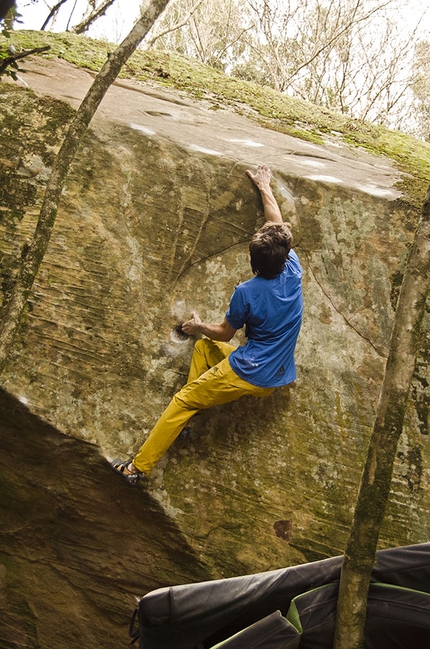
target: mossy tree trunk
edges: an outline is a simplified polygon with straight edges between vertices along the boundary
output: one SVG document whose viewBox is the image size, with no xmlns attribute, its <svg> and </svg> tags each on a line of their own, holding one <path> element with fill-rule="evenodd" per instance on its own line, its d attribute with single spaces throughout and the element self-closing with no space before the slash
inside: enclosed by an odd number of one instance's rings
<svg viewBox="0 0 430 649">
<path fill-rule="evenodd" d="M 334 649 L 362 649 L 364 645 L 364 631 L 370 576 L 374 561 L 380 529 L 390 492 L 391 479 L 398 441 L 402 431 L 404 416 L 417 353 L 421 342 L 420 331 L 430 288 L 430 186 L 424 202 L 421 221 L 410 254 L 399 296 L 387 363 L 376 415 L 360 486 L 352 527 L 345 551 L 340 579 Z"/>
<path fill-rule="evenodd" d="M 109 55 L 106 62 L 98 74 L 77 112 L 69 128 L 54 164 L 47 185 L 39 218 L 31 244 L 23 250 L 20 270 L 17 277 L 9 300 L 5 308 L 0 325 L 0 372 L 3 370 L 32 287 L 49 242 L 54 225 L 65 179 L 82 138 L 101 101 L 123 66 L 136 49 L 158 17 L 171 0 L 153 0 L 149 6 L 136 23 L 128 35 L 113 53 Z"/>
</svg>

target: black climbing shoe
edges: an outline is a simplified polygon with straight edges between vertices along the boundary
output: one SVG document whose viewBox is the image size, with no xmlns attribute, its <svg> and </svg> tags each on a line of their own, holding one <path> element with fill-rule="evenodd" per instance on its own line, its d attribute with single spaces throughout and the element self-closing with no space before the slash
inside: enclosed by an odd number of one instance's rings
<svg viewBox="0 0 430 649">
<path fill-rule="evenodd" d="M 137 470 L 133 465 L 131 460 L 122 461 L 121 459 L 117 458 L 111 462 L 112 468 L 124 478 L 128 484 L 132 485 L 136 485 L 142 477 L 142 473 Z M 133 471 L 129 470 L 130 465 L 136 470 Z"/>
<path fill-rule="evenodd" d="M 179 435 L 179 439 L 184 440 L 188 440 L 191 435 L 193 430 L 191 426 L 187 426 L 186 425 Z"/>
</svg>

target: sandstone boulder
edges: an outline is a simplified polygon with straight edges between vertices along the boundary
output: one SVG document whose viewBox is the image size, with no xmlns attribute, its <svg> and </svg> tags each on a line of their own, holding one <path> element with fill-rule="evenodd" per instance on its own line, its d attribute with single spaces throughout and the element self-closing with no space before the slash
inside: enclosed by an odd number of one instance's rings
<svg viewBox="0 0 430 649">
<path fill-rule="evenodd" d="M 72 598 L 74 620 L 100 608 L 113 611 L 112 626 L 124 624 L 123 596 L 170 582 L 256 572 L 343 553 L 384 369 L 397 292 L 418 216 L 394 185 L 400 176 L 392 162 L 344 146 L 333 137 L 320 147 L 265 129 L 227 110 L 211 111 L 204 105 L 173 93 L 157 94 L 143 86 L 122 83 L 112 88 L 85 138 L 66 183 L 55 229 L 7 368 L 3 374 L 3 513 L 11 522 L 2 527 L 4 596 L 14 610 L 34 610 L 24 617 L 35 635 L 40 609 L 31 603 L 36 594 L 49 622 L 50 596 L 58 592 L 57 608 Z M 250 236 L 263 222 L 260 202 L 244 171 L 262 160 L 272 166 L 274 190 L 286 220 L 292 222 L 296 250 L 304 268 L 305 317 L 297 348 L 298 380 L 262 401 L 247 399 L 200 414 L 190 440 L 177 440 L 147 481 L 132 492 L 109 468 L 108 460 L 135 452 L 176 390 L 185 382 L 193 342 L 172 340 L 171 330 L 195 308 L 205 320 L 221 320 L 236 284 L 250 277 L 247 247 Z M 34 229 L 47 176 L 70 116 L 92 79 L 86 72 L 56 61 L 34 63 L 26 80 L 35 92 L 6 83 L 1 86 L 0 156 L 2 165 L 2 296 L 6 299 L 22 247 Z M 430 455 L 428 448 L 429 317 L 418 362 L 393 479 L 393 490 L 381 538 L 381 547 L 416 543 L 428 540 Z M 39 646 L 62 647 L 61 642 L 45 635 Z M 29 592 L 14 594 L 19 583 Z"/>
</svg>

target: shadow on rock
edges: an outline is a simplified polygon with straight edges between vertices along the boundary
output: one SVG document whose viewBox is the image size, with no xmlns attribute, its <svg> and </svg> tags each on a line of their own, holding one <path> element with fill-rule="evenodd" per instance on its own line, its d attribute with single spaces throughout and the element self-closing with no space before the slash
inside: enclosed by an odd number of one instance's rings
<svg viewBox="0 0 430 649">
<path fill-rule="evenodd" d="M 126 643 L 130 614 L 135 604 L 134 597 L 161 586 L 211 578 L 207 570 L 197 559 L 178 530 L 143 487 L 131 488 L 115 475 L 95 446 L 66 436 L 34 415 L 22 404 L 0 389 L 0 532 L 1 538 L 0 561 L 0 644 L 4 649 L 37 646 L 41 649 L 80 649 L 85 645 L 116 649 L 120 643 Z"/>
</svg>

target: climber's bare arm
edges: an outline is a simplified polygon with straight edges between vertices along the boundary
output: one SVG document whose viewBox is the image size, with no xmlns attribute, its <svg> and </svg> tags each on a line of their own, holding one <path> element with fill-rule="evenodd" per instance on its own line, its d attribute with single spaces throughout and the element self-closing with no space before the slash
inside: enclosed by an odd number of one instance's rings
<svg viewBox="0 0 430 649">
<path fill-rule="evenodd" d="M 283 223 L 282 215 L 278 204 L 273 194 L 270 184 L 271 173 L 269 168 L 265 165 L 259 165 L 255 174 L 248 170 L 247 169 L 246 173 L 253 183 L 259 189 L 263 203 L 264 215 L 267 221 L 278 223 Z"/>
<path fill-rule="evenodd" d="M 213 340 L 227 342 L 231 340 L 236 331 L 228 322 L 224 317 L 224 322 L 218 323 L 203 323 L 196 312 L 192 312 L 192 318 L 188 321 L 182 324 L 182 330 L 188 334 L 201 334 Z"/>
</svg>

